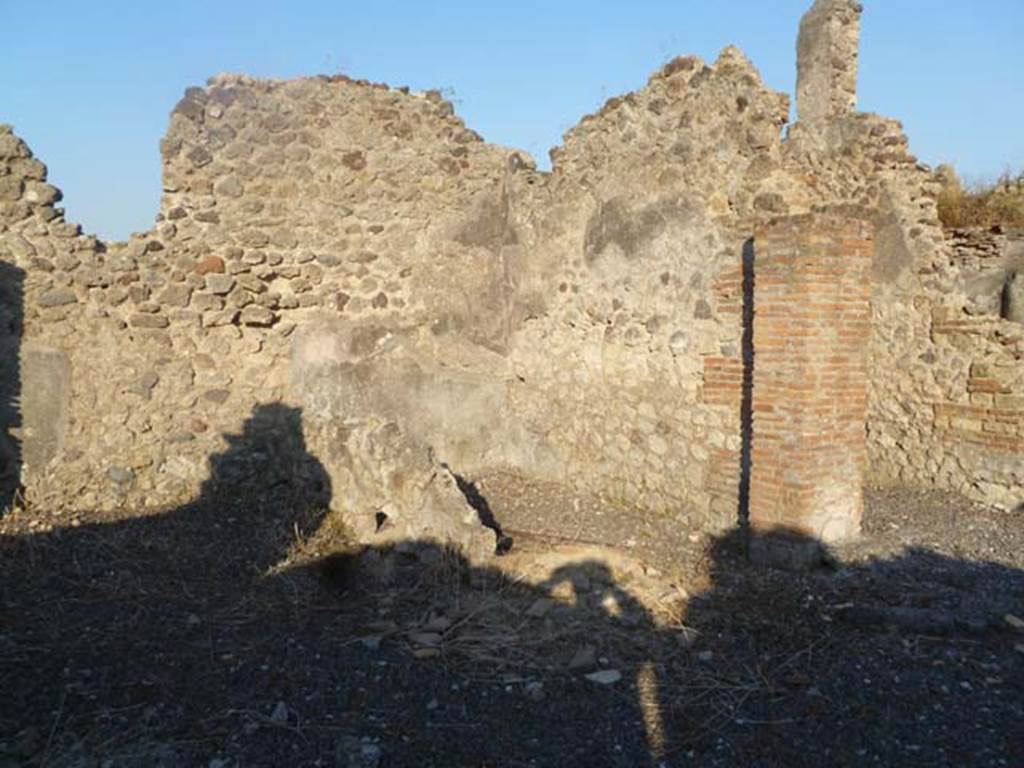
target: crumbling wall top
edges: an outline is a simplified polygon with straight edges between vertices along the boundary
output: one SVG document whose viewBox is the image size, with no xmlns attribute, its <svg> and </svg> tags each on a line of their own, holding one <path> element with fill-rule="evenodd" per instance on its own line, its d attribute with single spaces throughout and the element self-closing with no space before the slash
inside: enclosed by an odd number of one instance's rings
<svg viewBox="0 0 1024 768">
<path fill-rule="evenodd" d="M 823 127 L 837 118 L 854 110 L 856 103 L 861 4 L 852 0 L 817 0 L 801 20 L 797 46 L 798 73 L 797 78 L 797 100 L 798 118 L 801 123 Z"/>
</svg>

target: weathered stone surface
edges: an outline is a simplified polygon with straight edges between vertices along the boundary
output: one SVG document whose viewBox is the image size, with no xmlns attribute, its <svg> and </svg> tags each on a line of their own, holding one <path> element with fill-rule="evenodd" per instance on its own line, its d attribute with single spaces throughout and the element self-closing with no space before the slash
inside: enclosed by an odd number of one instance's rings
<svg viewBox="0 0 1024 768">
<path fill-rule="evenodd" d="M 21 198 L 24 188 L 24 180 L 22 177 L 11 175 L 0 176 L 0 201 L 15 201 Z"/>
<path fill-rule="evenodd" d="M 35 473 L 42 474 L 64 445 L 69 424 L 71 385 L 71 366 L 68 356 L 62 351 L 27 343 L 21 350 L 21 450 L 24 475 L 29 476 Z"/>
<path fill-rule="evenodd" d="M 1008 275 L 1002 291 L 1001 312 L 1002 317 L 1013 322 L 1024 324 L 1024 271 L 1019 272 L 1015 270 Z"/>
<path fill-rule="evenodd" d="M 170 322 L 166 316 L 154 314 L 138 313 L 130 316 L 129 321 L 129 325 L 136 328 L 165 328 L 169 326 Z"/>
<path fill-rule="evenodd" d="M 855 109 L 858 66 L 861 4 L 853 0 L 817 0 L 801 21 L 797 46 L 797 110 L 799 121 L 821 128 Z"/>
<path fill-rule="evenodd" d="M 31 154 L 26 144 L 18 137 L 14 135 L 10 126 L 3 124 L 0 128 L 0 158 L 7 161 L 30 157 Z"/>
<path fill-rule="evenodd" d="M 0 343 L 5 351 L 29 342 L 64 353 L 76 378 L 60 443 L 80 459 L 26 465 L 29 493 L 65 488 L 68 507 L 87 497 L 117 503 L 168 503 L 199 492 L 225 434 L 241 434 L 256 408 L 281 401 L 302 409 L 303 450 L 316 457 L 338 496 L 333 502 L 366 540 L 439 535 L 481 554 L 495 547 L 441 461 L 466 478 L 493 468 L 509 469 L 715 529 L 734 524 L 740 510 L 744 396 L 749 394 L 749 336 L 756 266 L 754 235 L 772 215 L 802 216 L 850 205 L 872 208 L 877 255 L 872 266 L 865 478 L 949 489 L 1013 509 L 1024 485 L 1024 335 L 1006 305 L 1007 275 L 1024 270 L 1013 232 L 943 236 L 935 212 L 936 179 L 913 158 L 897 121 L 854 112 L 858 6 L 842 0 L 820 0 L 804 19 L 800 40 L 799 122 L 783 138 L 790 98 L 765 87 L 753 65 L 733 47 L 708 64 L 693 56 L 673 59 L 633 93 L 614 98 L 569 130 L 545 174 L 527 154 L 480 142 L 442 98 L 327 78 L 279 81 L 224 74 L 185 94 L 162 144 L 164 192 L 158 226 L 124 243 L 100 243 L 63 218 L 43 167 L 9 128 L 0 128 L 0 259 L 25 273 L 17 312 L 0 306 Z M 811 392 L 825 380 L 809 368 L 791 374 L 791 385 Z M 841 296 L 806 312 L 845 312 Z M 110 480 L 108 467 L 130 468 L 131 479 Z M 159 384 L 145 388 L 145 373 L 159 375 Z"/>
<path fill-rule="evenodd" d="M 200 275 L 219 274 L 225 272 L 225 265 L 223 259 L 218 256 L 213 255 L 209 255 L 197 261 L 194 268 L 195 272 Z"/>
<path fill-rule="evenodd" d="M 161 304 L 176 307 L 184 307 L 188 306 L 193 291 L 192 287 L 186 284 L 173 284 L 166 287 L 157 297 L 157 301 Z"/>
<path fill-rule="evenodd" d="M 239 315 L 239 320 L 243 325 L 258 326 L 269 326 L 273 324 L 276 318 L 275 313 L 269 309 L 256 305 L 250 305 L 243 308 Z"/>
<path fill-rule="evenodd" d="M 203 396 L 208 401 L 218 404 L 222 404 L 226 402 L 230 395 L 229 391 L 225 389 L 212 389 L 205 392 Z"/>
<path fill-rule="evenodd" d="M 187 155 L 187 157 L 195 167 L 200 168 L 208 164 L 212 161 L 212 157 L 208 151 L 201 147 L 194 147 Z"/>
<path fill-rule="evenodd" d="M 207 274 L 205 280 L 205 290 L 209 293 L 215 295 L 225 295 L 230 293 L 235 284 L 235 279 L 230 276 L 219 274 Z"/>
<path fill-rule="evenodd" d="M 38 298 L 37 302 L 39 306 L 48 308 L 61 306 L 77 302 L 77 296 L 74 290 L 70 288 L 58 288 L 53 290 L 42 293 Z"/>
<path fill-rule="evenodd" d="M 60 190 L 53 186 L 42 181 L 27 181 L 25 185 L 25 201 L 31 205 L 48 206 L 59 201 L 61 197 Z"/>
<path fill-rule="evenodd" d="M 219 195 L 231 198 L 240 198 L 244 193 L 244 185 L 237 177 L 232 175 L 227 177 L 219 182 L 215 187 L 215 192 Z"/>
<path fill-rule="evenodd" d="M 239 310 L 233 308 L 227 309 L 222 309 L 218 308 L 203 314 L 202 325 L 207 328 L 231 325 L 236 321 L 239 315 Z"/>
</svg>

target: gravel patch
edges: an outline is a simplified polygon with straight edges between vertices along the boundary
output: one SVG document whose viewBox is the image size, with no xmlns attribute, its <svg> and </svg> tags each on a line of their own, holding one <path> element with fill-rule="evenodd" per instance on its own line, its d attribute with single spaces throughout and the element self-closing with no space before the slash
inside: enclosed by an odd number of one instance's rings
<svg viewBox="0 0 1024 768">
<path fill-rule="evenodd" d="M 349 544 L 329 519 L 306 538 L 278 508 L 240 503 L 227 509 L 193 506 L 142 516 L 130 511 L 70 519 L 23 511 L 0 521 L 0 766 L 77 766 L 603 766 L 674 765 L 812 766 L 829 765 L 1014 766 L 1024 764 L 1024 627 L 1024 531 L 1021 517 L 978 507 L 955 497 L 898 490 L 869 490 L 863 539 L 834 552 L 837 568 L 793 574 L 746 565 L 732 536 L 705 537 L 672 521 L 639 521 L 624 509 L 588 517 L 588 502 L 547 486 L 504 486 L 485 477 L 480 484 L 501 524 L 523 532 L 507 562 L 548 554 L 571 541 L 611 544 L 643 567 L 643 584 L 658 578 L 679 587 L 684 599 L 660 611 L 638 593 L 642 584 L 597 561 L 570 561 L 545 581 L 523 579 L 501 563 L 475 566 L 425 541 L 366 552 Z M 520 499 L 519 517 L 507 498 Z"/>
</svg>

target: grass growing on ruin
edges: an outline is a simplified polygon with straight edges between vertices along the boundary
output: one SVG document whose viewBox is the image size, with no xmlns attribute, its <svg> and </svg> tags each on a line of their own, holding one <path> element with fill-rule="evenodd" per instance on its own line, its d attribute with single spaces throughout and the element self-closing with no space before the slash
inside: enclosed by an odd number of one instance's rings
<svg viewBox="0 0 1024 768">
<path fill-rule="evenodd" d="M 941 166 L 938 171 L 944 185 L 938 201 L 938 211 L 941 222 L 947 228 L 1006 226 L 1024 226 L 1024 170 L 1015 172 L 1007 170 L 997 180 L 965 183 L 950 166 Z"/>
</svg>

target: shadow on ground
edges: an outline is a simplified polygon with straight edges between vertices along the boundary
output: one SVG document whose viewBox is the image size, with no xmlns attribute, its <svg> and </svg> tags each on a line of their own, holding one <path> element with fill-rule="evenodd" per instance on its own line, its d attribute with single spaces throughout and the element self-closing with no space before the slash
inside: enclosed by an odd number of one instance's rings
<svg viewBox="0 0 1024 768">
<path fill-rule="evenodd" d="M 274 404 L 259 408 L 223 454 L 211 457 L 211 478 L 194 504 L 147 517 L 99 516 L 83 525 L 34 534 L 23 527 L 0 540 L 0 766 L 293 766 L 990 765 L 1024 765 L 1024 636 L 1003 617 L 1024 615 L 1024 576 L 1019 568 L 912 547 L 894 556 L 806 574 L 752 567 L 741 557 L 737 532 L 708 541 L 701 573 L 707 586 L 681 603 L 652 603 L 621 570 L 599 559 L 569 561 L 533 584 L 498 566 L 476 566 L 431 541 L 412 541 L 385 548 L 351 547 L 326 509 L 330 496 L 326 473 L 304 447 L 298 410 Z"/>
</svg>

